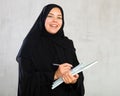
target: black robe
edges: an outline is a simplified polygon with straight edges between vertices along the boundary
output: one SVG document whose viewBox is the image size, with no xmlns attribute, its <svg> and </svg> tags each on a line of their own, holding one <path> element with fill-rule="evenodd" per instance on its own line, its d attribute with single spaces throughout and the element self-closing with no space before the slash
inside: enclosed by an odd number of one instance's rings
<svg viewBox="0 0 120 96">
<path fill-rule="evenodd" d="M 64 35 L 63 29 L 64 23 L 64 18 L 63 11 L 61 7 L 55 4 L 50 4 L 46 6 L 45 6 L 42 11 L 40 15 L 32 28 L 24 40 L 21 48 L 18 54 L 16 59 L 19 64 L 19 75 L 18 92 L 18 96 L 84 96 L 84 88 L 83 79 L 84 81 L 83 72 L 79 73 L 79 78 L 75 84 L 67 84 L 63 83 L 56 88 L 52 90 L 51 88 L 54 81 L 54 76 L 56 69 L 57 71 L 57 66 L 52 65 L 55 63 L 60 64 L 65 63 L 69 63 L 73 65 L 73 67 L 79 64 L 78 60 L 77 59 L 74 46 L 72 40 L 69 39 L 65 36 Z M 60 9 L 62 14 L 63 25 L 57 33 L 53 35 L 49 33 L 46 31 L 44 26 L 45 20 L 50 10 L 55 7 L 56 7 Z"/>
</svg>

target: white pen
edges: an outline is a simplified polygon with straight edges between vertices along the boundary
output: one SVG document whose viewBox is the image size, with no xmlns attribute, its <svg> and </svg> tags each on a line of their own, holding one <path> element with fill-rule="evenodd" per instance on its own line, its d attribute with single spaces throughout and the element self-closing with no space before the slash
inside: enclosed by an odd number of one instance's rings
<svg viewBox="0 0 120 96">
<path fill-rule="evenodd" d="M 55 66 L 59 66 L 59 64 L 52 64 Z"/>
</svg>

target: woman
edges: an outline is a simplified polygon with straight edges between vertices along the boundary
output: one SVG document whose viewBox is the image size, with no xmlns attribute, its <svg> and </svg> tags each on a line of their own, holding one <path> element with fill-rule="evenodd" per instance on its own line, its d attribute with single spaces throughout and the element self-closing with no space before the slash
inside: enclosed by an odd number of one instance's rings
<svg viewBox="0 0 120 96">
<path fill-rule="evenodd" d="M 84 96 L 84 89 L 83 80 L 84 78 L 82 72 L 73 76 L 70 72 L 71 68 L 79 64 L 75 52 L 75 48 L 74 48 L 72 40 L 68 39 L 64 34 L 63 28 L 64 26 L 64 16 L 63 11 L 61 7 L 55 4 L 50 4 L 46 6 L 45 6 L 42 11 L 40 15 L 36 21 L 34 25 L 24 40 L 21 48 L 17 56 L 17 61 L 19 64 L 19 77 L 18 92 L 18 96 Z M 60 77 L 62 77 L 62 78 L 64 82 L 56 88 L 52 90 L 51 88 L 54 81 Z M 54 64 L 59 64 L 59 66 L 55 66 Z"/>
</svg>

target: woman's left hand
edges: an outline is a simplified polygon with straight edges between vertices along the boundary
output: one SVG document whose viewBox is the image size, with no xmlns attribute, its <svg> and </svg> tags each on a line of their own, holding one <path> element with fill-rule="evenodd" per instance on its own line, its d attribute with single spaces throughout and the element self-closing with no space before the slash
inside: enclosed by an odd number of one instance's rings
<svg viewBox="0 0 120 96">
<path fill-rule="evenodd" d="M 72 75 L 70 71 L 68 72 L 66 72 L 62 77 L 62 78 L 64 82 L 64 83 L 68 84 L 72 84 L 76 83 L 78 78 L 79 78 L 79 75 L 78 74 Z"/>
</svg>

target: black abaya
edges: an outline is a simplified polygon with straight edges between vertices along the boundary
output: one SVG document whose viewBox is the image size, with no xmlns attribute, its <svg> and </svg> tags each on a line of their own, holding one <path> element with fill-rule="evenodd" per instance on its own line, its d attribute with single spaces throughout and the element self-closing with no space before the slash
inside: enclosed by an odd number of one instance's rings
<svg viewBox="0 0 120 96">
<path fill-rule="evenodd" d="M 42 11 L 40 15 L 29 33 L 24 40 L 21 48 L 17 57 L 17 60 L 19 64 L 19 77 L 18 92 L 18 96 L 84 96 L 84 89 L 83 80 L 84 78 L 82 72 L 78 75 L 80 75 L 79 78 L 75 84 L 67 84 L 63 83 L 59 86 L 53 90 L 51 89 L 54 78 L 55 71 L 57 70 L 57 67 L 53 65 L 55 63 L 60 64 L 65 63 L 69 63 L 73 65 L 74 66 L 78 65 L 79 63 L 76 56 L 75 51 L 75 49 L 72 40 L 69 39 L 65 36 L 64 35 L 63 29 L 64 23 L 64 16 L 63 11 L 61 7 L 55 4 L 50 4 L 46 6 L 45 6 Z M 48 14 L 52 8 L 53 8 L 56 7 L 60 9 L 62 13 L 62 17 L 63 24 L 61 28 L 57 33 L 53 35 L 49 33 L 46 31 L 44 26 L 45 20 Z"/>
</svg>

